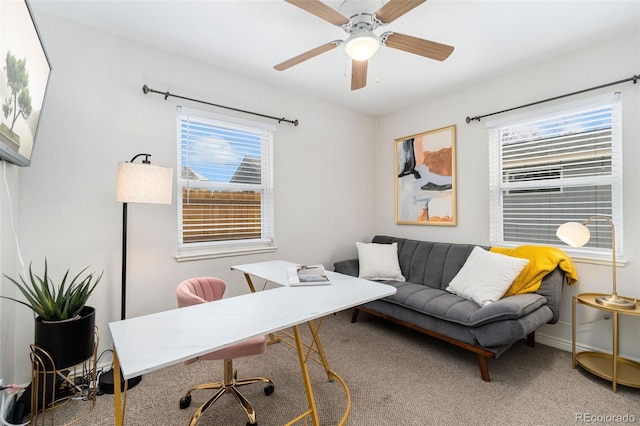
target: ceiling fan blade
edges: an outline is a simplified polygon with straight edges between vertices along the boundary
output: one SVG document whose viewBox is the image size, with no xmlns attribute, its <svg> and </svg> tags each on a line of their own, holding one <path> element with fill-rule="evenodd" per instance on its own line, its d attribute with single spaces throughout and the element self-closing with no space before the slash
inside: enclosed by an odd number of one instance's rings
<svg viewBox="0 0 640 426">
<path fill-rule="evenodd" d="M 314 57 L 333 49 L 343 42 L 339 40 L 337 41 L 333 41 L 320 46 L 303 53 L 287 60 L 274 66 L 274 70 L 283 71 L 291 67 Z"/>
<path fill-rule="evenodd" d="M 351 86 L 351 90 L 357 90 L 362 88 L 366 86 L 367 76 L 368 60 L 359 61 L 353 60 L 352 63 Z"/>
<path fill-rule="evenodd" d="M 338 26 L 341 26 L 349 24 L 350 20 L 339 12 L 318 0 L 284 0 L 287 2 L 304 10 L 317 16 L 326 21 Z"/>
<path fill-rule="evenodd" d="M 391 0 L 375 12 L 374 16 L 384 24 L 387 24 L 392 22 L 408 12 L 426 1 L 427 0 Z"/>
<path fill-rule="evenodd" d="M 455 47 L 403 34 L 388 32 L 381 36 L 386 46 L 429 58 L 434 60 L 443 61 L 449 57 L 453 51 Z"/>
</svg>

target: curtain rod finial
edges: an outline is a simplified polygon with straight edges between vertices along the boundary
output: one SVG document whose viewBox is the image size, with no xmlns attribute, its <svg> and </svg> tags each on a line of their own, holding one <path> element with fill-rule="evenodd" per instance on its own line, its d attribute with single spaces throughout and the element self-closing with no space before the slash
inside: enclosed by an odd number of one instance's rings
<svg viewBox="0 0 640 426">
<path fill-rule="evenodd" d="M 148 94 L 150 91 L 149 87 L 145 84 L 144 86 L 143 84 L 142 90 L 144 94 Z"/>
</svg>

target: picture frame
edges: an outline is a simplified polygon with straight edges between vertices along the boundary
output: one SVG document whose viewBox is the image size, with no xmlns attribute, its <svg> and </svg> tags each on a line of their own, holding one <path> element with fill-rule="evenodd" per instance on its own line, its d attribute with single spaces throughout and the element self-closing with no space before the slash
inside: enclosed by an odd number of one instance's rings
<svg viewBox="0 0 640 426">
<path fill-rule="evenodd" d="M 456 125 L 445 127 L 395 139 L 395 224 L 420 225 L 457 226 L 456 156 Z"/>
<path fill-rule="evenodd" d="M 20 166 L 27 166 L 31 164 L 32 155 L 45 97 L 51 71 L 51 66 L 29 4 L 26 0 L 0 1 L 0 106 L 0 158 Z"/>
</svg>

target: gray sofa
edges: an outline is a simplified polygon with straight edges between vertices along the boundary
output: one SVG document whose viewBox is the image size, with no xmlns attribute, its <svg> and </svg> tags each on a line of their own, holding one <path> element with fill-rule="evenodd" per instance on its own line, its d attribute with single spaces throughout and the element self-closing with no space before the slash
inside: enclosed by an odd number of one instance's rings
<svg viewBox="0 0 640 426">
<path fill-rule="evenodd" d="M 482 379 L 490 382 L 487 360 L 497 358 L 514 343 L 525 338 L 530 346 L 535 346 L 535 330 L 544 324 L 557 322 L 563 285 L 566 281 L 564 272 L 558 267 L 545 276 L 537 292 L 506 297 L 482 307 L 474 302 L 446 291 L 448 284 L 462 267 L 475 245 L 421 241 L 385 236 L 375 236 L 371 242 L 382 244 L 397 243 L 400 269 L 406 281 L 383 281 L 397 288 L 397 294 L 356 307 L 353 313 L 352 322 L 356 322 L 358 314 L 361 311 L 387 319 L 476 353 Z M 336 262 L 334 266 L 336 272 L 356 276 L 360 275 L 358 258 Z"/>
</svg>

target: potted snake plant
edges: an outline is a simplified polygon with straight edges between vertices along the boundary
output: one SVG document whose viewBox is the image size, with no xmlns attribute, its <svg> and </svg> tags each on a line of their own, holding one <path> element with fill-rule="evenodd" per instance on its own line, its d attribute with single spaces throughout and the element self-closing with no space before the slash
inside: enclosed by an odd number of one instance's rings
<svg viewBox="0 0 640 426">
<path fill-rule="evenodd" d="M 95 309 L 85 304 L 101 279 L 103 274 L 90 273 L 86 274 L 88 266 L 70 279 L 70 269 L 64 275 L 61 281 L 56 284 L 49 274 L 46 258 L 42 275 L 35 275 L 30 264 L 27 278 L 20 275 L 19 281 L 4 274 L 20 291 L 27 301 L 5 296 L 0 297 L 14 301 L 30 308 L 36 315 L 34 344 L 36 348 L 43 351 L 52 358 L 54 365 L 45 365 L 47 370 L 53 369 L 60 370 L 80 363 L 88 359 L 93 354 L 95 341 Z M 48 359 L 46 355 L 42 357 Z"/>
</svg>

